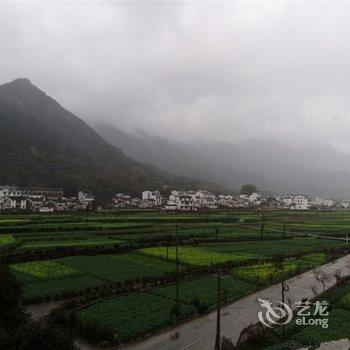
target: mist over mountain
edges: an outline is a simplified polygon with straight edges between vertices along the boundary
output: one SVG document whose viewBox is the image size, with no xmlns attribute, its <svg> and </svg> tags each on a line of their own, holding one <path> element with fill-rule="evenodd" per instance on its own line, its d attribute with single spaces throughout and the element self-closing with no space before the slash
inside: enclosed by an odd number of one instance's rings
<svg viewBox="0 0 350 350">
<path fill-rule="evenodd" d="M 152 166 L 139 163 L 124 155 L 121 150 L 110 145 L 97 133 L 83 121 L 65 109 L 57 102 L 35 86 L 28 79 L 17 79 L 12 82 L 0 86 L 0 184 L 16 184 L 20 186 L 50 186 L 61 187 L 69 194 L 74 194 L 80 189 L 91 190 L 103 199 L 109 197 L 121 190 L 138 196 L 143 189 L 198 188 L 207 188 L 214 191 L 223 189 L 215 185 L 186 178 L 178 178 Z"/>
<path fill-rule="evenodd" d="M 310 195 L 321 195 L 342 198 L 350 196 L 350 156 L 342 153 L 327 145 L 317 145 L 296 147 L 288 146 L 266 139 L 254 139 L 246 142 L 236 143 L 211 143 L 203 141 L 191 144 L 167 140 L 163 138 L 140 132 L 135 135 L 128 134 L 117 128 L 104 124 L 94 124 L 95 129 L 110 143 L 121 149 L 129 156 L 140 161 L 149 163 L 179 176 L 189 176 L 216 183 L 237 191 L 244 183 L 255 183 L 260 190 L 278 193 L 304 193 Z"/>
<path fill-rule="evenodd" d="M 106 123 L 95 123 L 92 128 L 79 118 L 65 109 L 57 102 L 35 86 L 28 79 L 17 79 L 0 87 L 0 183 L 23 185 L 63 187 L 67 193 L 74 193 L 80 189 L 90 189 L 103 198 L 109 197 L 119 190 L 137 195 L 144 189 L 205 188 L 215 191 L 238 191 L 244 183 L 254 183 L 260 190 L 278 193 L 303 193 L 311 195 L 321 195 L 341 198 L 350 197 L 350 156 L 342 153 L 327 145 L 318 145 L 294 147 L 266 139 L 253 139 L 248 142 L 204 142 L 188 143 L 172 141 L 145 133 L 129 134 Z"/>
</svg>

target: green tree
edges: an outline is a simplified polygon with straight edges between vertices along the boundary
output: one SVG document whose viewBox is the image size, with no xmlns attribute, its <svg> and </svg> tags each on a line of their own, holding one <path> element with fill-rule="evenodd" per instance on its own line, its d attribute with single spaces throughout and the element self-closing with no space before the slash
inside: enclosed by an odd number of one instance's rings
<svg viewBox="0 0 350 350">
<path fill-rule="evenodd" d="M 60 350 L 78 350 L 74 344 L 72 337 L 57 325 L 44 320 L 39 320 L 39 321 L 28 323 L 18 331 L 17 336 L 17 346 L 14 348 L 17 350 L 37 350 L 41 349 Z"/>
<path fill-rule="evenodd" d="M 240 191 L 240 194 L 245 195 L 250 195 L 255 192 L 257 191 L 257 189 L 255 185 L 250 184 L 246 184 L 244 185 L 243 185 Z"/>
<path fill-rule="evenodd" d="M 5 265 L 0 267 L 0 329 L 3 335 L 8 332 L 11 332 L 21 325 L 23 322 L 27 321 L 28 316 L 25 314 L 24 309 L 20 301 L 22 294 L 21 286 L 14 277 L 10 274 L 8 267 Z"/>
<path fill-rule="evenodd" d="M 0 350 L 63 350 L 76 350 L 71 336 L 65 332 L 56 324 L 44 319 L 37 321 L 30 321 L 29 316 L 25 313 L 24 308 L 21 302 L 22 294 L 21 286 L 9 271 L 7 265 L 0 266 Z"/>
</svg>

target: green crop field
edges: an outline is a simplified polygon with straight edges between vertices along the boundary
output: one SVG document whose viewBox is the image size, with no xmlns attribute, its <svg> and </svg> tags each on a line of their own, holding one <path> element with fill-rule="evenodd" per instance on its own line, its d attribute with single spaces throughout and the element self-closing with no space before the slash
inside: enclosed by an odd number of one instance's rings
<svg viewBox="0 0 350 350">
<path fill-rule="evenodd" d="M 327 261 L 325 253 L 317 253 L 298 258 L 293 258 L 285 260 L 279 267 L 271 263 L 267 263 L 255 265 L 240 267 L 233 269 L 232 275 L 248 282 L 260 285 L 266 285 L 275 283 L 306 270 L 325 264 Z"/>
<path fill-rule="evenodd" d="M 179 287 L 179 294 L 181 302 L 187 305 L 195 305 L 198 303 L 199 306 L 205 309 L 211 309 L 217 304 L 217 279 L 213 276 L 210 276 L 187 282 L 181 283 Z M 253 284 L 243 281 L 231 276 L 227 276 L 222 281 L 223 302 L 231 302 L 243 296 L 251 293 L 257 289 Z M 176 297 L 176 288 L 173 284 L 172 286 L 163 287 L 152 290 L 153 294 L 169 298 L 175 301 Z"/>
<path fill-rule="evenodd" d="M 242 262 L 254 258 L 259 258 L 260 256 L 256 254 L 252 253 L 248 253 L 244 252 L 235 254 L 235 255 L 227 253 L 211 252 L 201 248 L 202 247 L 188 247 L 181 246 L 179 249 L 179 261 L 184 264 L 191 265 L 200 266 L 204 266 L 214 264 L 224 263 L 228 261 Z M 167 258 L 167 247 L 156 247 L 152 248 L 141 249 L 139 252 L 148 256 L 152 256 L 164 259 L 165 261 Z M 176 247 L 169 247 L 169 255 L 168 253 L 169 260 L 174 261 L 176 257 Z"/>
<path fill-rule="evenodd" d="M 78 312 L 78 315 L 82 320 L 98 322 L 105 325 L 110 326 L 116 331 L 118 340 L 123 342 L 132 340 L 139 336 L 155 331 L 170 324 L 174 323 L 175 318 L 172 312 L 174 304 L 172 300 L 158 296 L 146 293 L 133 293 L 126 296 L 106 300 L 93 305 Z M 188 317 L 194 314 L 193 309 L 185 305 L 181 305 L 181 312 L 184 317 Z"/>
<path fill-rule="evenodd" d="M 0 247 L 3 246 L 4 246 L 15 243 L 15 239 L 12 235 L 6 234 L 4 235 L 0 235 Z"/>
<path fill-rule="evenodd" d="M 344 242 L 325 240 L 311 238 L 295 239 L 272 241 L 250 242 L 231 243 L 219 244 L 210 244 L 193 247 L 179 247 L 179 259 L 183 264 L 203 266 L 208 265 L 222 263 L 229 261 L 236 262 L 248 261 L 252 259 L 258 259 L 276 255 L 287 254 L 291 254 L 299 252 L 307 253 L 318 249 L 334 247 L 340 247 L 344 246 Z M 140 253 L 145 255 L 158 257 L 166 260 L 168 255 L 169 260 L 175 260 L 176 254 L 176 248 L 172 246 L 168 249 L 165 247 L 156 247 L 141 249 Z"/>
<path fill-rule="evenodd" d="M 15 214 L 0 215 L 0 254 L 9 265 L 10 270 L 23 286 L 23 298 L 26 303 L 73 298 L 77 297 L 97 303 L 77 312 L 80 320 L 93 321 L 112 326 L 117 332 L 117 338 L 125 342 L 174 324 L 176 253 L 175 243 L 178 239 L 179 266 L 180 270 L 179 295 L 183 317 L 188 318 L 214 309 L 217 297 L 217 279 L 211 272 L 224 264 L 228 275 L 222 281 L 223 303 L 230 303 L 259 289 L 326 263 L 345 253 L 346 243 L 343 239 L 350 230 L 350 210 L 324 211 L 245 210 L 191 212 L 187 213 L 165 212 L 154 210 L 117 210 L 97 213 L 76 213 L 19 215 Z M 331 318 L 340 318 L 343 323 L 335 321 L 329 337 L 338 338 L 350 313 L 350 287 L 328 296 L 334 305 Z M 298 330 L 290 338 L 301 343 L 308 335 L 308 329 Z M 330 240 L 311 237 L 306 234 L 333 236 L 343 240 Z M 328 339 L 321 331 L 314 338 Z M 281 257 L 285 260 L 276 263 Z"/>
<path fill-rule="evenodd" d="M 119 255 L 80 256 L 51 260 L 14 264 L 10 266 L 11 270 L 18 279 L 24 286 L 24 298 L 29 299 L 41 296 L 53 296 L 64 292 L 79 291 L 83 290 L 88 287 L 97 286 L 112 283 L 120 283 L 137 278 L 162 276 L 175 270 L 175 264 L 168 262 L 160 262 L 156 259 L 136 254 L 121 254 Z"/>
<path fill-rule="evenodd" d="M 218 244 L 204 245 L 201 249 L 211 252 L 216 252 L 226 254 L 232 254 L 246 252 L 262 256 L 268 256 L 286 254 L 298 252 L 311 252 L 317 249 L 345 246 L 345 242 L 310 238 L 295 238 L 295 239 L 272 241 L 250 242 L 246 242 L 227 244 Z"/>
<path fill-rule="evenodd" d="M 77 239 L 69 241 L 70 240 L 50 241 L 46 241 L 28 242 L 21 245 L 18 250 L 20 251 L 41 250 L 49 249 L 53 249 L 61 247 L 65 248 L 76 247 L 90 247 L 103 246 L 114 245 L 122 242 L 121 240 L 104 238 L 87 238 L 83 239 Z"/>
<path fill-rule="evenodd" d="M 98 322 L 113 327 L 122 341 L 126 341 L 149 332 L 151 332 L 174 323 L 175 319 L 172 313 L 176 298 L 176 294 L 175 285 L 153 289 L 148 293 L 134 293 L 124 297 L 110 299 L 100 302 L 78 312 L 79 317 L 86 320 Z M 207 310 L 213 308 L 217 300 L 217 280 L 214 276 L 209 276 L 192 281 L 180 283 L 179 292 L 181 307 L 181 316 L 185 318 L 192 316 L 199 311 Z M 254 291 L 255 287 L 249 283 L 238 280 L 229 276 L 222 281 L 223 302 L 230 302 L 235 300 Z"/>
<path fill-rule="evenodd" d="M 16 245 L 13 249 L 20 252 L 24 251 L 79 247 L 86 248 L 114 244 L 118 241 L 135 242 L 146 242 L 150 240 L 166 240 L 170 237 L 175 240 L 176 231 L 180 238 L 223 240 L 259 240 L 261 233 L 261 225 L 264 224 L 263 239 L 282 238 L 286 236 L 292 236 L 293 232 L 306 233 L 330 234 L 345 238 L 345 234 L 350 232 L 350 212 L 346 211 L 320 212 L 298 212 L 270 210 L 260 212 L 252 211 L 193 213 L 169 213 L 137 210 L 133 211 L 128 210 L 111 213 L 99 213 L 83 214 L 79 213 L 42 215 L 0 215 L 0 234 L 6 235 L 10 233 L 16 240 Z M 78 236 L 83 236 L 79 242 Z"/>
</svg>

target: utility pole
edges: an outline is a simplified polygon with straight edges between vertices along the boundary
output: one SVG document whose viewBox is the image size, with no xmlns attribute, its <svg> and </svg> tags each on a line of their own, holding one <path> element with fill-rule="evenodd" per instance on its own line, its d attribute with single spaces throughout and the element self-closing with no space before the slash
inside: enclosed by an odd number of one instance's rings
<svg viewBox="0 0 350 350">
<path fill-rule="evenodd" d="M 218 240 L 219 231 L 219 227 L 216 227 L 215 232 L 216 240 Z"/>
<path fill-rule="evenodd" d="M 217 314 L 216 335 L 215 346 L 215 350 L 220 350 L 221 348 L 221 302 L 221 279 L 222 277 L 219 272 L 217 275 Z"/>
<path fill-rule="evenodd" d="M 176 324 L 180 323 L 179 322 L 180 311 L 179 296 L 179 268 L 178 249 L 178 226 L 176 225 L 176 266 Z"/>
<path fill-rule="evenodd" d="M 168 262 L 169 259 L 169 248 L 171 237 L 171 233 L 170 233 L 167 238 L 167 242 L 166 253 L 166 258 Z"/>
<path fill-rule="evenodd" d="M 264 239 L 263 238 L 263 233 L 265 224 L 263 223 L 261 226 L 260 236 L 260 240 Z"/>
<path fill-rule="evenodd" d="M 285 284 L 285 282 L 286 281 L 282 280 L 281 290 L 282 306 L 282 307 L 285 311 L 285 292 L 288 292 L 289 290 L 289 286 Z M 282 328 L 282 339 L 283 347 L 284 349 L 285 335 L 285 326 L 283 323 Z"/>
</svg>

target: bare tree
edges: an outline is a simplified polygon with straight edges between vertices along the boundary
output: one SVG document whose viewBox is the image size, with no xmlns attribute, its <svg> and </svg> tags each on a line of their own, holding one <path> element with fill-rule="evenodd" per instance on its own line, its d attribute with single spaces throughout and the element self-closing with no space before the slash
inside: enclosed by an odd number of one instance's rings
<svg viewBox="0 0 350 350">
<path fill-rule="evenodd" d="M 292 306 L 295 300 L 290 296 L 288 296 L 287 299 L 287 303 L 292 309 Z"/>
<path fill-rule="evenodd" d="M 221 350 L 235 350 L 236 348 L 234 344 L 231 339 L 224 337 L 222 337 L 221 342 Z"/>
<path fill-rule="evenodd" d="M 239 349 L 254 349 L 259 348 L 259 342 L 262 338 L 265 333 L 265 330 L 263 326 L 259 321 L 258 323 L 252 324 L 244 328 L 243 328 L 237 341 L 236 348 Z"/>
<path fill-rule="evenodd" d="M 315 285 L 311 286 L 311 290 L 315 297 L 319 294 L 318 293 L 317 287 L 318 286 Z"/>
<path fill-rule="evenodd" d="M 342 271 L 341 269 L 337 269 L 334 274 L 337 284 L 338 283 L 342 280 Z"/>
<path fill-rule="evenodd" d="M 323 293 L 326 289 L 326 281 L 327 283 L 330 279 L 329 275 L 325 272 L 319 269 L 313 269 L 314 277 L 317 281 L 321 282 L 321 283 L 323 287 Z"/>
</svg>

